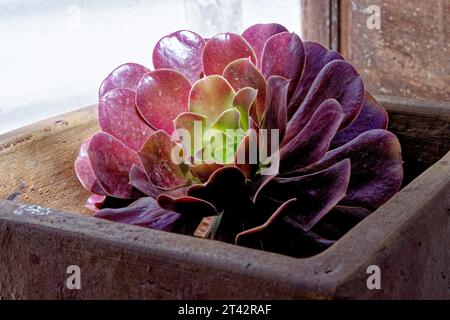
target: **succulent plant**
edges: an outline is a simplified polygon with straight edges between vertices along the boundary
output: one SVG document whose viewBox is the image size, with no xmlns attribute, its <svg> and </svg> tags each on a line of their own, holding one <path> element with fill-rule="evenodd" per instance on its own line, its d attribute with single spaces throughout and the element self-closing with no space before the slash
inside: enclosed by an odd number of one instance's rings
<svg viewBox="0 0 450 320">
<path fill-rule="evenodd" d="M 388 120 L 386 111 L 364 88 L 362 80 L 357 72 L 338 52 L 327 49 L 318 43 L 305 41 L 279 24 L 257 24 L 247 29 L 243 34 L 223 33 L 206 40 L 194 32 L 181 30 L 164 37 L 156 44 L 153 53 L 153 71 L 132 62 L 119 66 L 102 82 L 99 93 L 98 120 L 101 131 L 83 142 L 75 164 L 77 175 L 83 186 L 92 193 L 86 204 L 99 218 L 192 235 L 206 222 L 205 237 L 299 257 L 313 255 L 325 249 L 361 220 L 392 197 L 401 187 L 403 174 L 400 144 L 395 135 L 386 130 Z"/>
</svg>

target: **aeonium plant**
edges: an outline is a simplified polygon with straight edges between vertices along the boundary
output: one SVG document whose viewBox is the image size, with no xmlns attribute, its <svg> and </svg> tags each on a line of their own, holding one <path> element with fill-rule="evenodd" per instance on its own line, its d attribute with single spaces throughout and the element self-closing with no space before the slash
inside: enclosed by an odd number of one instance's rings
<svg viewBox="0 0 450 320">
<path fill-rule="evenodd" d="M 99 218 L 191 235 L 202 233 L 203 237 L 299 257 L 309 256 L 326 249 L 357 223 L 387 201 L 400 189 L 403 175 L 400 143 L 395 135 L 386 130 L 388 119 L 386 111 L 364 88 L 360 75 L 340 54 L 314 42 L 304 41 L 279 24 L 257 24 L 249 28 L 241 35 L 230 33 L 219 34 L 207 40 L 194 32 L 181 30 L 164 37 L 156 44 L 153 53 L 154 71 L 134 63 L 122 64 L 102 82 L 99 92 L 98 121 L 101 130 L 83 143 L 75 164 L 77 175 L 83 186 L 92 193 L 86 204 Z"/>
</svg>

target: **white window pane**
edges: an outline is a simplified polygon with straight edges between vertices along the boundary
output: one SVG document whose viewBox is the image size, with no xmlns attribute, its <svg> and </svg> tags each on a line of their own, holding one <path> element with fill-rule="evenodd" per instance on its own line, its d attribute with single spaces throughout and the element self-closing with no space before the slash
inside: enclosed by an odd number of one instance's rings
<svg viewBox="0 0 450 320">
<path fill-rule="evenodd" d="M 277 1 L 263 0 L 163 0 L 136 0 L 132 1 L 106 0 L 101 1 L 87 0 L 43 0 L 39 1 L 19 0 L 0 0 L 0 133 L 58 114 L 96 103 L 98 87 L 105 76 L 118 65 L 127 62 L 135 62 L 151 67 L 151 56 L 153 47 L 159 38 L 178 29 L 190 29 L 208 37 L 220 32 L 229 31 L 240 33 L 251 24 L 265 22 L 280 22 L 291 30 L 300 33 L 300 0 L 281 0 Z"/>
</svg>

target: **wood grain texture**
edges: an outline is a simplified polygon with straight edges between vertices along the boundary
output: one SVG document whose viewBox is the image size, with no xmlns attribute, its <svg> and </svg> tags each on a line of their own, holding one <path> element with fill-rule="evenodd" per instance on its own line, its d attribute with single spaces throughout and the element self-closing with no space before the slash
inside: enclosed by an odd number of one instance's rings
<svg viewBox="0 0 450 320">
<path fill-rule="evenodd" d="M 83 208 L 89 193 L 82 188 L 75 174 L 74 164 L 81 142 L 95 132 L 98 131 L 96 106 L 91 106 L 27 126 L 0 136 L 0 198 L 13 200 L 31 204 L 35 204 L 67 212 L 74 212 L 88 214 L 88 210 Z"/>
<path fill-rule="evenodd" d="M 358 70 L 362 74 L 367 90 L 376 95 L 386 95 L 435 100 L 450 101 L 450 40 L 450 0 L 436 0 L 430 1 L 412 0 L 340 0 L 340 49 L 343 54 Z M 366 24 L 369 14 L 364 11 L 370 5 L 378 5 L 381 9 L 381 30 L 369 30 Z"/>
</svg>

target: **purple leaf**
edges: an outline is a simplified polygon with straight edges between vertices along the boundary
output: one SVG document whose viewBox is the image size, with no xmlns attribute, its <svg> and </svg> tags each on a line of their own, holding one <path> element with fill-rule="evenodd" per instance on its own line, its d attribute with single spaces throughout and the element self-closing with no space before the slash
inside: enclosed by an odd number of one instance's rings
<svg viewBox="0 0 450 320">
<path fill-rule="evenodd" d="M 99 97 L 100 99 L 107 93 L 111 90 L 116 89 L 128 89 L 136 91 L 139 82 L 141 78 L 145 73 L 150 72 L 150 70 L 143 66 L 135 63 L 127 63 L 120 66 L 113 71 L 105 78 L 100 87 L 99 92 Z"/>
<path fill-rule="evenodd" d="M 270 76 L 267 83 L 266 108 L 262 121 L 262 126 L 260 127 L 267 130 L 268 143 L 271 141 L 271 130 L 279 130 L 279 141 L 282 140 L 285 133 L 287 122 L 287 99 L 289 84 L 289 80 L 280 76 Z"/>
<path fill-rule="evenodd" d="M 127 207 L 112 209 L 109 208 L 101 210 L 95 213 L 94 217 L 128 224 L 141 226 L 160 230 L 171 231 L 175 222 L 180 218 L 180 215 L 174 212 L 163 209 L 157 205 L 156 201 L 149 197 L 145 197 L 139 199 Z"/>
<path fill-rule="evenodd" d="M 263 74 L 267 79 L 271 76 L 276 75 L 284 77 L 290 80 L 289 98 L 290 98 L 297 85 L 297 84 L 301 77 L 305 66 L 305 52 L 303 44 L 299 36 L 293 33 L 283 32 L 274 35 L 268 39 L 264 47 L 262 54 L 261 69 Z"/>
<path fill-rule="evenodd" d="M 241 203 L 240 199 L 246 198 L 246 188 L 245 177 L 241 170 L 233 166 L 229 166 L 217 170 L 213 173 L 205 184 L 201 185 L 194 185 L 188 189 L 187 195 L 193 197 L 205 200 L 211 203 L 219 212 L 230 207 L 237 206 Z"/>
<path fill-rule="evenodd" d="M 139 167 L 140 166 L 133 165 L 130 170 L 129 177 L 129 184 L 131 185 L 144 194 L 151 197 L 155 199 L 163 191 L 155 186 L 150 180 L 144 170 Z"/>
<path fill-rule="evenodd" d="M 86 201 L 85 206 L 85 207 L 93 212 L 95 212 L 99 211 L 102 207 L 107 197 L 108 196 L 103 195 L 94 194 L 90 195 Z"/>
<path fill-rule="evenodd" d="M 284 176 L 304 174 L 310 173 L 325 168 L 346 158 L 349 158 L 351 162 L 351 178 L 345 199 L 344 198 L 343 204 L 354 206 L 358 206 L 370 209 L 375 209 L 390 199 L 393 195 L 399 191 L 402 183 L 403 175 L 401 151 L 400 143 L 395 135 L 388 131 L 380 129 L 374 129 L 361 134 L 356 138 L 344 145 L 331 151 L 327 152 L 323 159 L 317 163 L 308 167 L 293 171 Z"/>
<path fill-rule="evenodd" d="M 338 102 L 332 98 L 322 103 L 304 128 L 290 141 L 281 148 L 281 172 L 307 166 L 320 160 L 328 150 L 331 142 L 335 135 L 342 121 L 343 117 L 342 109 Z"/>
<path fill-rule="evenodd" d="M 128 89 L 113 89 L 107 93 L 100 99 L 98 107 L 98 122 L 101 129 L 115 137 L 132 149 L 137 151 L 141 148 L 143 144 L 154 130 L 148 126 L 138 113 L 136 109 L 136 92 Z"/>
<path fill-rule="evenodd" d="M 166 68 L 178 71 L 184 75 L 193 83 L 199 79 L 202 72 L 202 52 L 205 45 L 204 39 L 199 35 L 191 31 L 184 30 L 180 30 L 162 38 L 156 45 L 153 51 L 153 64 L 156 69 Z"/>
<path fill-rule="evenodd" d="M 145 74 L 142 78 L 138 85 L 136 99 L 137 109 L 142 116 L 153 128 L 163 130 L 169 134 L 173 133 L 173 121 L 178 114 L 187 111 L 189 94 L 191 87 L 189 80 L 177 71 L 168 69 L 159 69 Z"/>
<path fill-rule="evenodd" d="M 219 169 L 224 167 L 224 165 L 223 164 L 215 163 L 202 163 L 200 164 L 192 165 L 191 164 L 190 169 L 193 175 L 199 179 L 202 183 L 206 182 L 215 171 Z"/>
<path fill-rule="evenodd" d="M 340 201 L 345 197 L 350 177 L 350 160 L 345 159 L 324 170 L 307 175 L 286 178 L 278 177 L 272 179 L 260 193 L 280 201 L 285 201 L 295 197 L 298 201 L 298 205 L 287 214 L 287 218 L 300 225 L 302 229 L 308 231 Z"/>
<path fill-rule="evenodd" d="M 326 64 L 334 60 L 345 60 L 337 51 L 327 49 L 317 42 L 305 41 L 307 42 L 303 42 L 306 56 L 306 62 L 304 71 L 302 76 L 289 103 L 288 110 L 288 118 L 290 119 L 305 98 L 315 79 Z"/>
<path fill-rule="evenodd" d="M 261 58 L 264 46 L 267 40 L 272 36 L 279 33 L 289 31 L 285 27 L 279 24 L 275 23 L 270 23 L 268 24 L 256 24 L 250 27 L 244 31 L 242 35 L 254 49 L 258 63 L 259 69 L 261 65 Z"/>
<path fill-rule="evenodd" d="M 302 130 L 322 102 L 328 99 L 336 99 L 340 104 L 344 113 L 344 117 L 340 127 L 343 128 L 353 121 L 361 109 L 364 97 L 364 89 L 362 81 L 356 70 L 347 62 L 340 60 L 336 60 L 329 63 L 323 68 L 314 81 L 305 99 L 299 109 L 297 110 L 288 123 L 285 141 L 288 142 Z"/>
<path fill-rule="evenodd" d="M 140 159 L 137 153 L 125 145 L 116 138 L 104 132 L 99 132 L 92 137 L 88 147 L 87 153 L 95 176 L 102 187 L 108 195 L 118 198 L 132 198 L 138 196 L 129 183 L 129 171 L 133 165 L 142 166 Z"/>
<path fill-rule="evenodd" d="M 332 147 L 335 148 L 345 144 L 355 138 L 360 134 L 366 131 L 374 129 L 387 129 L 388 121 L 388 116 L 386 111 L 381 104 L 378 103 L 372 95 L 366 91 L 365 93 L 365 97 L 361 112 L 359 114 L 355 120 L 347 127 L 337 133 L 332 143 Z"/>
<path fill-rule="evenodd" d="M 202 57 L 203 63 L 203 71 L 206 76 L 211 75 L 222 75 L 223 72 L 226 66 L 233 61 L 242 58 L 250 58 L 255 65 L 256 63 L 256 56 L 250 44 L 243 38 L 239 35 L 232 33 L 223 33 L 215 36 L 208 40 L 204 48 Z"/>
</svg>

